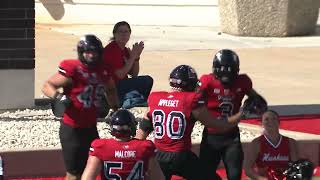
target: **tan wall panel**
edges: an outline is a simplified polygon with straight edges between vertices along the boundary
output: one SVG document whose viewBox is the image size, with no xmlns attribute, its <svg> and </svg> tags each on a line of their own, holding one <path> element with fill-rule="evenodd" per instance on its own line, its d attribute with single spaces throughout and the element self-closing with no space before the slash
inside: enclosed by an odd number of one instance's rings
<svg viewBox="0 0 320 180">
<path fill-rule="evenodd" d="M 1 84 L 0 89 L 0 109 L 21 108 L 29 108 L 34 106 L 34 77 L 35 79 L 34 69 L 21 70 L 17 70 L 13 69 L 14 70 L 0 70 L 0 80 Z"/>
</svg>

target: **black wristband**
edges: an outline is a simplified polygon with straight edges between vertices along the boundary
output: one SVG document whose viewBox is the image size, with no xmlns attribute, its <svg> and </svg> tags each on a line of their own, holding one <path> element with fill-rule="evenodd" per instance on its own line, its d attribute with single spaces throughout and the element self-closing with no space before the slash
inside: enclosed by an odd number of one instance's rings
<svg viewBox="0 0 320 180">
<path fill-rule="evenodd" d="M 60 98 L 64 95 L 63 94 L 57 91 L 56 92 L 53 97 L 53 99 L 62 99 Z"/>
</svg>

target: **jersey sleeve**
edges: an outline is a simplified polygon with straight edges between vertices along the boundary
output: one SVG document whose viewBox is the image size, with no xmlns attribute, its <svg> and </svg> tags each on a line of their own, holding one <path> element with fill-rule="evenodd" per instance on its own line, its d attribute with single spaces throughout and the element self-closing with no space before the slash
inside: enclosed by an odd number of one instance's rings
<svg viewBox="0 0 320 180">
<path fill-rule="evenodd" d="M 58 71 L 59 73 L 66 77 L 72 77 L 74 74 L 75 64 L 71 62 L 73 61 L 68 60 L 64 60 L 59 64 Z"/>
<path fill-rule="evenodd" d="M 252 81 L 248 75 L 244 74 L 243 77 L 243 82 L 241 84 L 243 85 L 242 89 L 243 88 L 246 94 L 250 92 L 252 89 L 253 88 Z"/>
<path fill-rule="evenodd" d="M 207 101 L 203 92 L 199 91 L 201 92 L 197 92 L 193 94 L 194 95 L 189 97 L 193 97 L 189 100 L 191 100 L 191 109 L 195 109 L 202 106 L 207 105 Z"/>
<path fill-rule="evenodd" d="M 89 155 L 98 157 L 99 159 L 101 152 L 103 152 L 103 144 L 104 144 L 102 140 L 100 139 L 95 139 L 91 144 L 91 146 L 89 150 Z"/>
<path fill-rule="evenodd" d="M 208 75 L 202 75 L 200 78 L 200 85 L 199 89 L 203 91 L 206 89 L 207 89 L 208 83 L 209 82 Z"/>
</svg>

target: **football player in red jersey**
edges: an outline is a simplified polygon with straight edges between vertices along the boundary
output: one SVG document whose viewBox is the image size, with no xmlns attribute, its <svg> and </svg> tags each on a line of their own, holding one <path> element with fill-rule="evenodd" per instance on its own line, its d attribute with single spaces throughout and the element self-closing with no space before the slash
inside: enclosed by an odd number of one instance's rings
<svg viewBox="0 0 320 180">
<path fill-rule="evenodd" d="M 249 151 L 244 164 L 246 175 L 252 179 L 281 180 L 285 179 L 283 172 L 287 169 L 289 161 L 297 161 L 298 157 L 296 141 L 294 139 L 284 136 L 279 133 L 279 117 L 278 113 L 272 110 L 269 110 L 262 115 L 262 126 L 264 130 L 262 135 L 256 138 L 251 142 Z M 254 168 L 257 167 L 257 170 Z"/>
<path fill-rule="evenodd" d="M 206 106 L 206 101 L 200 93 L 196 92 L 198 84 L 198 78 L 196 72 L 192 67 L 185 65 L 179 65 L 171 73 L 169 79 L 170 85 L 174 90 L 171 92 L 166 92 L 162 91 L 158 92 L 152 92 L 148 99 L 149 110 L 146 119 L 140 123 L 140 128 L 137 132 L 137 138 L 141 139 L 145 139 L 150 132 L 154 131 L 155 138 L 154 142 L 158 151 L 156 156 L 162 170 L 167 180 L 170 180 L 172 175 L 176 175 L 181 176 L 187 179 L 191 179 L 201 180 L 206 179 L 206 172 L 204 172 L 202 167 L 196 154 L 191 151 L 191 134 L 195 123 L 198 119 L 203 124 L 209 127 L 232 127 L 236 126 L 241 117 L 242 113 L 240 112 L 234 116 L 228 117 L 221 117 L 224 119 L 216 120 L 214 116 L 210 115 Z"/>
<path fill-rule="evenodd" d="M 103 47 L 101 42 L 95 35 L 84 35 L 77 44 L 78 58 L 80 59 L 70 59 L 64 60 L 60 63 L 58 71 L 45 82 L 42 90 L 45 95 L 65 105 L 65 110 L 63 116 L 63 120 L 60 127 L 59 134 L 65 164 L 67 172 L 66 175 L 66 179 L 79 179 L 85 167 L 88 156 L 88 151 L 91 143 L 94 139 L 98 138 L 98 134 L 96 126 L 97 120 L 96 114 L 99 101 L 104 95 L 104 89 L 106 90 L 108 101 L 112 109 L 116 110 L 118 106 L 118 99 L 116 87 L 110 75 L 102 65 L 102 57 Z M 58 88 L 63 88 L 63 93 L 58 92 Z"/>
<path fill-rule="evenodd" d="M 88 162 L 82 177 L 83 180 L 95 180 L 97 176 L 100 172 L 101 179 L 112 179 L 141 180 L 145 179 L 154 180 L 160 180 L 164 178 L 160 168 L 154 157 L 155 155 L 155 147 L 152 141 L 148 140 L 140 140 L 133 138 L 135 136 L 137 123 L 132 113 L 127 110 L 122 109 L 115 112 L 111 117 L 110 123 L 111 133 L 114 137 L 109 139 L 97 139 L 92 142 L 89 154 Z"/>
<path fill-rule="evenodd" d="M 249 109 L 261 113 L 267 109 L 267 103 L 252 87 L 251 79 L 245 74 L 239 74 L 239 60 L 238 56 L 234 51 L 226 49 L 222 49 L 215 54 L 213 61 L 213 66 L 212 73 L 208 74 L 202 75 L 200 79 L 201 84 L 200 91 L 207 96 L 208 100 L 207 106 L 212 116 L 219 117 L 228 117 L 240 111 L 241 103 L 245 95 L 249 96 L 250 102 L 254 102 L 254 106 Z M 241 179 L 243 156 L 243 152 L 240 140 L 240 135 L 238 126 L 223 128 L 217 128 L 205 127 L 203 133 L 199 156 L 202 163 L 207 170 L 211 172 L 210 175 L 211 179 L 221 179 L 215 172 L 221 160 L 223 161 L 226 169 L 228 180 L 237 180 Z M 212 121 L 216 121 L 213 118 Z"/>
</svg>

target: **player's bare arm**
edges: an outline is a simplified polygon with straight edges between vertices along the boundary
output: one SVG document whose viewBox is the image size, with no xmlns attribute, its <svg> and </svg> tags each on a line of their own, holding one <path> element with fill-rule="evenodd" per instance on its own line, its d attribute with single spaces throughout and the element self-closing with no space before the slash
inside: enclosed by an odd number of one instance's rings
<svg viewBox="0 0 320 180">
<path fill-rule="evenodd" d="M 67 86 L 67 85 L 72 83 L 72 82 L 71 78 L 66 77 L 59 73 L 57 73 L 52 76 L 45 82 L 43 86 L 42 91 L 47 97 L 54 98 L 56 96 L 56 92 L 57 94 L 59 88 Z"/>
<path fill-rule="evenodd" d="M 266 180 L 266 178 L 261 176 L 254 170 L 255 162 L 258 156 L 258 154 L 260 150 L 260 145 L 258 137 L 251 142 L 249 146 L 249 150 L 247 154 L 245 154 L 244 166 L 245 172 L 248 177 L 253 180 Z"/>
<path fill-rule="evenodd" d="M 217 120 L 217 118 L 212 116 L 209 112 L 207 108 L 204 106 L 202 106 L 192 111 L 192 115 L 204 125 L 207 127 L 215 127 L 228 128 L 236 126 L 239 121 L 240 121 L 242 112 L 238 112 L 238 113 L 230 117 L 226 118 L 226 120 Z"/>
<path fill-rule="evenodd" d="M 81 177 L 81 180 L 95 180 L 98 175 L 100 172 L 102 168 L 102 164 L 101 160 L 94 156 L 89 156 L 86 167 Z"/>
<path fill-rule="evenodd" d="M 113 79 L 109 79 L 106 84 L 105 86 L 106 92 L 106 97 L 110 107 L 113 111 L 116 111 L 119 107 L 119 101 L 116 87 L 115 83 Z"/>
<path fill-rule="evenodd" d="M 127 73 L 133 77 L 138 76 L 140 69 L 140 65 L 139 61 L 136 60 L 133 64 L 132 68 L 131 69 L 131 70 Z"/>
</svg>

